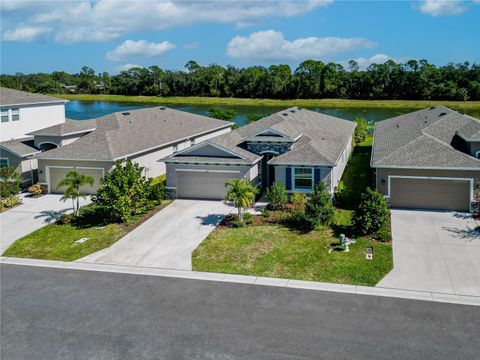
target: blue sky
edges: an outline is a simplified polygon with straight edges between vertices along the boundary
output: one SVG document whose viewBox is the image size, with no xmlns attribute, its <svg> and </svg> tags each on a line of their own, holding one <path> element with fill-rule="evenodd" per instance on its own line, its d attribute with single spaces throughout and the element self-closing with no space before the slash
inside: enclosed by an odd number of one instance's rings
<svg viewBox="0 0 480 360">
<path fill-rule="evenodd" d="M 182 69 L 186 62 L 192 59 L 203 65 L 214 63 L 240 66 L 286 63 L 294 67 L 305 59 L 344 62 L 354 58 L 364 67 L 373 62 L 383 62 L 389 58 L 399 61 L 424 58 L 437 65 L 466 61 L 480 63 L 479 23 L 480 19 L 480 0 L 464 1 L 431 0 L 421 1 L 346 1 L 324 0 L 300 1 L 214 1 L 180 2 L 148 0 L 140 1 L 105 0 L 91 1 L 21 1 L 1 0 L 1 73 L 50 72 L 54 70 L 78 72 L 84 64 L 98 71 L 116 72 L 131 65 L 149 66 L 154 64 L 163 68 Z"/>
</svg>

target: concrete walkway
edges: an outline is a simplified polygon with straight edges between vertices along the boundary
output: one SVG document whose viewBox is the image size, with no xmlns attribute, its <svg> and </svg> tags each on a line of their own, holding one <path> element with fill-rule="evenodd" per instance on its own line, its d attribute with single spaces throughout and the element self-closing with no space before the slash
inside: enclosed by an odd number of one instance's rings
<svg viewBox="0 0 480 360">
<path fill-rule="evenodd" d="M 394 262 L 394 270 L 385 277 L 377 286 L 391 288 L 445 293 L 463 295 L 480 296 L 480 234 L 476 228 L 480 224 L 465 213 L 401 210 L 392 210 L 392 227 Z"/>
<path fill-rule="evenodd" d="M 22 204 L 5 212 L 0 215 L 1 241 L 1 253 L 3 253 L 14 241 L 56 220 L 59 215 L 72 212 L 72 205 L 71 201 L 63 202 L 61 199 L 62 195 L 54 194 L 48 194 L 38 198 L 34 198 L 30 197 L 26 194 L 21 194 Z M 85 199 L 80 199 L 81 206 L 88 204 L 91 200 L 87 198 Z"/>
<path fill-rule="evenodd" d="M 186 270 L 191 270 L 191 253 L 215 227 L 219 224 L 232 208 L 219 201 L 183 200 L 176 200 L 140 226 L 132 231 L 123 238 L 108 248 L 78 260 L 80 262 L 162 268 Z"/>
</svg>

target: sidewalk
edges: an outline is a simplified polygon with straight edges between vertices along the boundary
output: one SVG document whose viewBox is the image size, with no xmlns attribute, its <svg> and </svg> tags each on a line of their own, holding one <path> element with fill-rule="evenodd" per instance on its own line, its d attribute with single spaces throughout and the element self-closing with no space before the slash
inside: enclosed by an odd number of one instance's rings
<svg viewBox="0 0 480 360">
<path fill-rule="evenodd" d="M 379 287 L 373 287 L 327 283 L 263 277 L 201 272 L 176 270 L 152 268 L 96 264 L 28 259 L 1 257 L 0 264 L 21 265 L 90 271 L 94 271 L 168 277 L 213 281 L 238 283 L 265 286 L 270 286 L 292 288 L 345 293 L 398 298 L 468 305 L 480 306 L 480 297 L 474 296 L 464 296 L 433 292 L 415 291 L 385 288 Z"/>
</svg>

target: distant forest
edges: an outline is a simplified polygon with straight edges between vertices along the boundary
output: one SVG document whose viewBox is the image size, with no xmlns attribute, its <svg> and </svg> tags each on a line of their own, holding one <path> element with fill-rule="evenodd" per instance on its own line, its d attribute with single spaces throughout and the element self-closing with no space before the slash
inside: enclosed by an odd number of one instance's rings
<svg viewBox="0 0 480 360">
<path fill-rule="evenodd" d="M 437 67 L 426 60 L 411 60 L 404 63 L 397 63 L 391 60 L 381 64 L 373 64 L 362 70 L 355 61 L 349 61 L 346 67 L 336 63 L 325 63 L 313 60 L 303 61 L 293 72 L 289 65 L 254 66 L 243 68 L 231 66 L 224 67 L 214 64 L 207 66 L 201 66 L 194 61 L 188 62 L 182 71 L 164 70 L 157 66 L 131 68 L 113 76 L 106 72 L 96 74 L 94 69 L 84 66 L 77 75 L 59 71 L 51 73 L 0 75 L 0 82 L 2 86 L 33 92 L 48 93 L 94 93 L 127 95 L 224 97 L 288 99 L 300 98 L 311 99 L 329 98 L 348 99 L 376 99 L 449 100 L 480 100 L 480 64 L 471 64 L 467 62 Z"/>
</svg>

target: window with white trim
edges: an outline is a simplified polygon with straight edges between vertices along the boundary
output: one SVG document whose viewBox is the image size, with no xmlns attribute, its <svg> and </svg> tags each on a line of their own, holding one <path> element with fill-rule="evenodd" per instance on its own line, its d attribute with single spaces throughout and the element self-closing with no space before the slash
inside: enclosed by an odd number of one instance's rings
<svg viewBox="0 0 480 360">
<path fill-rule="evenodd" d="M 0 158 L 0 169 L 5 168 L 3 167 L 8 167 L 9 165 L 9 159 L 7 158 Z"/>
<path fill-rule="evenodd" d="M 9 113 L 7 109 L 2 109 L 1 112 L 1 123 L 5 123 L 9 121 Z"/>
<path fill-rule="evenodd" d="M 13 108 L 15 109 L 11 109 L 11 120 L 14 121 L 19 121 L 20 119 L 19 109 L 17 108 Z"/>
<path fill-rule="evenodd" d="M 294 189 L 297 190 L 310 190 L 313 186 L 313 169 L 311 168 L 294 168 Z"/>
</svg>

